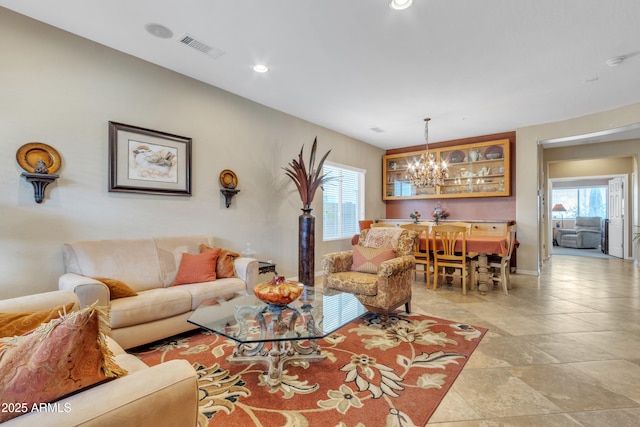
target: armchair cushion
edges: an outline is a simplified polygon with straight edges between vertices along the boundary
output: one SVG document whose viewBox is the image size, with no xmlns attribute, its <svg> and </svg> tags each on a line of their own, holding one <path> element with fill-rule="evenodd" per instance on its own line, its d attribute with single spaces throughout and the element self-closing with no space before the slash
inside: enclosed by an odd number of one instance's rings
<svg viewBox="0 0 640 427">
<path fill-rule="evenodd" d="M 374 274 L 365 273 L 353 271 L 348 271 L 346 272 L 337 272 L 328 277 L 325 285 L 329 288 L 338 289 L 342 291 L 352 293 L 356 295 L 361 295 L 374 296 L 377 294 L 378 282 L 378 276 Z"/>
<path fill-rule="evenodd" d="M 378 269 L 382 262 L 389 260 L 395 257 L 395 253 L 392 249 L 384 248 L 376 248 L 357 246 L 357 245 L 353 247 L 353 263 L 351 267 L 351 270 L 364 273 L 369 273 L 373 274 L 377 273 Z"/>
</svg>

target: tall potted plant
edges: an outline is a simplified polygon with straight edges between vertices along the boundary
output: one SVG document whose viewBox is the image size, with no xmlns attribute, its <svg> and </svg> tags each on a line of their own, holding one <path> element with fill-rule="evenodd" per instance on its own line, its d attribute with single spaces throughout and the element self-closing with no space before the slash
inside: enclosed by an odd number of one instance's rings
<svg viewBox="0 0 640 427">
<path fill-rule="evenodd" d="M 308 286 L 314 286 L 315 258 L 314 248 L 315 244 L 315 218 L 311 213 L 312 209 L 311 204 L 313 200 L 317 189 L 332 178 L 327 175 L 322 173 L 322 168 L 325 161 L 331 150 L 330 150 L 322 157 L 317 166 L 315 166 L 317 143 L 317 136 L 313 143 L 310 155 L 308 171 L 303 158 L 304 144 L 297 159 L 293 159 L 284 170 L 289 177 L 293 180 L 298 190 L 303 205 L 302 209 L 303 213 L 299 217 L 298 280 Z"/>
</svg>

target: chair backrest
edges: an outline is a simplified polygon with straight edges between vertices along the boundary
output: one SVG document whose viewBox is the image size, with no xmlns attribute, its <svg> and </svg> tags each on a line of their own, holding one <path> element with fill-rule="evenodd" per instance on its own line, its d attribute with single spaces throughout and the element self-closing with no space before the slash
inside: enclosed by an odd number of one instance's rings
<svg viewBox="0 0 640 427">
<path fill-rule="evenodd" d="M 418 237 L 414 244 L 414 256 L 424 257 L 426 251 L 428 260 L 428 253 L 430 249 L 430 238 L 432 223 L 412 223 L 401 225 L 400 227 L 405 229 L 414 231 L 418 233 Z M 425 242 L 424 248 L 421 248 L 421 241 Z"/>
<path fill-rule="evenodd" d="M 432 246 L 434 253 L 434 259 L 454 260 L 463 259 L 466 257 L 466 237 L 468 234 L 467 227 L 463 226 L 446 224 L 447 225 L 434 225 L 431 232 L 432 240 Z M 456 249 L 456 245 L 457 241 L 460 241 L 460 248 Z"/>
<path fill-rule="evenodd" d="M 373 228 L 362 230 L 359 238 L 358 245 L 362 246 L 377 247 L 390 247 L 396 251 L 396 256 L 404 256 L 413 254 L 415 241 L 416 241 L 419 235 L 415 231 L 397 227 L 373 227 Z M 370 233 L 379 237 L 375 239 L 368 239 L 369 233 Z M 375 245 L 367 244 L 367 242 L 371 242 L 373 240 L 377 241 Z"/>
<path fill-rule="evenodd" d="M 515 224 L 508 226 L 508 232 L 507 236 L 508 244 L 508 252 L 506 258 L 507 261 L 510 260 L 512 255 L 516 240 L 516 237 L 517 225 Z"/>
<path fill-rule="evenodd" d="M 444 225 L 450 225 L 461 226 L 466 227 L 467 231 L 467 234 L 471 234 L 472 228 L 472 223 L 455 221 L 449 222 L 448 220 Z"/>
<path fill-rule="evenodd" d="M 360 220 L 359 223 L 359 227 L 360 231 L 370 228 L 374 221 L 372 220 Z"/>
</svg>

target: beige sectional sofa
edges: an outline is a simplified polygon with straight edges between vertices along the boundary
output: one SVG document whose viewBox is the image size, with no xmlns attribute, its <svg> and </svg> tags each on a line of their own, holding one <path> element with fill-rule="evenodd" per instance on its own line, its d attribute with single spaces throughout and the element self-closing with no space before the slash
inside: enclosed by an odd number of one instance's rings
<svg viewBox="0 0 640 427">
<path fill-rule="evenodd" d="M 258 281 L 258 260 L 251 258 L 238 257 L 234 259 L 235 277 L 218 279 L 208 282 L 171 286 L 178 272 L 183 253 L 198 254 L 201 244 L 215 248 L 214 238 L 203 236 L 187 236 L 183 237 L 161 237 L 141 239 L 122 239 L 79 242 L 64 244 L 63 253 L 65 274 L 59 278 L 59 289 L 75 292 L 83 308 L 98 301 L 98 305 L 110 306 L 111 318 L 111 337 L 126 349 L 148 343 L 197 328 L 186 320 L 203 300 L 235 291 L 251 290 Z M 137 296 L 110 300 L 109 287 L 93 278 L 107 278 L 121 281 L 137 292 Z"/>
<path fill-rule="evenodd" d="M 115 355 L 114 359 L 116 364 L 128 371 L 128 375 L 83 390 L 57 402 L 53 407 L 66 409 L 27 413 L 2 423 L 2 427 L 35 426 L 63 427 L 82 426 L 105 426 L 134 427 L 146 425 L 179 427 L 196 425 L 198 414 L 198 394 L 197 373 L 186 360 L 173 360 L 151 367 L 145 364 L 136 357 L 128 354 L 113 339 L 107 338 L 108 347 Z M 74 302 L 74 309 L 80 308 L 80 300 L 72 291 L 55 291 L 4 300 L 0 300 L 0 312 L 10 313 L 39 311 Z"/>
</svg>

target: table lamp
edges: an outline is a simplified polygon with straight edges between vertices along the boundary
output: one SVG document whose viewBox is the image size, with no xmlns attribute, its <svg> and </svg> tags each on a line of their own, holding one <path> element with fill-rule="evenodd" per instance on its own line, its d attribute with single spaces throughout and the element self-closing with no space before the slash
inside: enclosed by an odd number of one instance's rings
<svg viewBox="0 0 640 427">
<path fill-rule="evenodd" d="M 566 209 L 562 204 L 558 203 L 553 206 L 552 209 L 553 212 L 566 212 Z M 564 228 L 563 221 L 563 214 L 561 214 L 561 220 L 562 224 L 561 227 Z"/>
</svg>

